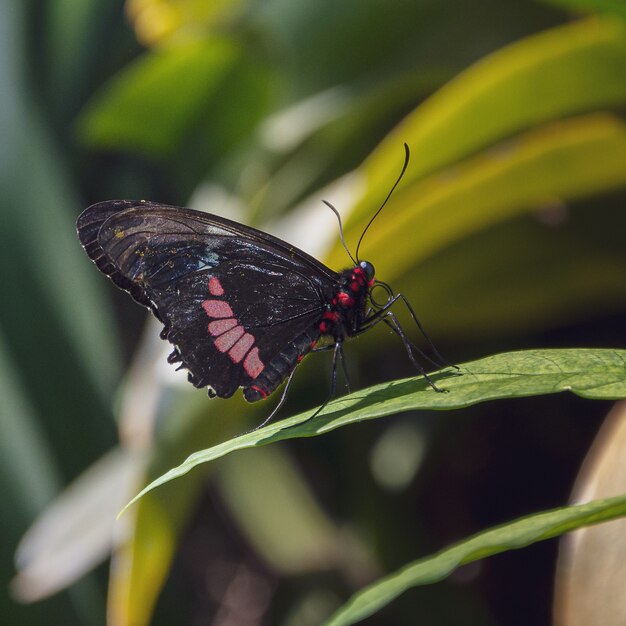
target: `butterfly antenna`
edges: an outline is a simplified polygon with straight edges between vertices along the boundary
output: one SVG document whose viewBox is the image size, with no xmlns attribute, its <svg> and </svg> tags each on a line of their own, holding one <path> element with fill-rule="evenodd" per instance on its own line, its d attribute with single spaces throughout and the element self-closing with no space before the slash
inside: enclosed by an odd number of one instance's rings
<svg viewBox="0 0 626 626">
<path fill-rule="evenodd" d="M 358 264 L 350 252 L 349 248 L 348 248 L 344 238 L 343 231 L 341 216 L 337 210 L 333 205 L 323 199 L 322 202 L 328 206 L 334 213 L 337 218 L 339 226 L 340 239 L 343 246 L 352 261 L 356 265 Z"/>
<path fill-rule="evenodd" d="M 405 160 L 400 175 L 394 184 L 380 207 L 368 222 L 358 241 L 356 251 L 357 262 L 359 258 L 359 248 L 366 232 L 385 206 L 399 183 L 403 177 L 408 166 L 410 155 L 410 151 L 408 145 L 404 142 L 405 154 Z"/>
</svg>

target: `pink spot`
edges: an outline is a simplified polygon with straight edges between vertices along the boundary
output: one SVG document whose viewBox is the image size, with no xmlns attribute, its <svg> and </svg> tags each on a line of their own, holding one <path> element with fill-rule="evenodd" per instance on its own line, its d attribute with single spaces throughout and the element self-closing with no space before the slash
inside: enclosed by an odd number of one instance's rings
<svg viewBox="0 0 626 626">
<path fill-rule="evenodd" d="M 244 330 L 242 326 L 236 326 L 236 327 L 219 336 L 214 342 L 216 347 L 219 351 L 224 352 L 228 351 L 239 341 L 241 336 L 244 334 Z"/>
<path fill-rule="evenodd" d="M 339 315 L 337 312 L 333 311 L 327 311 L 322 315 L 323 319 L 326 319 L 335 322 L 339 319 Z"/>
<path fill-rule="evenodd" d="M 218 278 L 216 277 L 210 277 L 208 287 L 211 295 L 216 296 L 221 296 L 224 294 L 224 290 Z"/>
<path fill-rule="evenodd" d="M 262 372 L 265 366 L 259 357 L 259 347 L 253 347 L 245 358 L 243 364 L 244 369 L 249 376 L 254 379 Z M 257 388 L 258 391 L 262 392 L 264 397 L 267 395 Z"/>
<path fill-rule="evenodd" d="M 234 363 L 239 363 L 244 358 L 251 348 L 255 341 L 254 337 L 250 334 L 246 333 L 238 340 L 228 353 L 230 357 Z"/>
<path fill-rule="evenodd" d="M 234 318 L 227 318 L 213 321 L 208 324 L 208 332 L 213 336 L 217 336 L 221 335 L 235 326 L 237 326 L 237 320 Z"/>
<path fill-rule="evenodd" d="M 206 300 L 202 302 L 202 306 L 209 317 L 214 318 L 227 318 L 234 317 L 233 311 L 227 302 L 216 300 Z"/>
<path fill-rule="evenodd" d="M 319 323 L 319 329 L 322 334 L 326 333 L 328 330 L 328 326 L 327 322 L 323 321 Z"/>
<path fill-rule="evenodd" d="M 354 292 L 358 292 L 360 291 L 360 287 L 359 283 L 355 280 L 350 283 L 350 289 Z"/>
</svg>

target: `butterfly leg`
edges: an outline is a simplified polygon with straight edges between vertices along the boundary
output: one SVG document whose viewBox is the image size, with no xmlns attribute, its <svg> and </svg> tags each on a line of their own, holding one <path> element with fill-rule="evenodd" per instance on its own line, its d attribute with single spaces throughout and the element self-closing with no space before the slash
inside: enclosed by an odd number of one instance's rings
<svg viewBox="0 0 626 626">
<path fill-rule="evenodd" d="M 413 352 L 412 345 L 406 336 L 401 326 L 392 311 L 388 311 L 386 315 L 380 320 L 385 322 L 400 338 L 404 345 L 410 360 L 416 368 L 429 384 L 434 391 L 439 392 L 444 392 L 445 390 L 437 386 L 417 360 Z"/>
<path fill-rule="evenodd" d="M 338 359 L 341 359 L 345 369 L 342 341 L 335 341 L 334 345 L 330 346 L 325 346 L 319 349 L 321 350 L 326 349 L 333 349 L 332 373 L 331 380 L 331 388 L 329 393 L 323 403 L 315 410 L 313 414 L 303 421 L 298 423 L 297 427 L 312 420 L 325 408 L 334 396 L 336 391 L 337 367 L 337 363 Z"/>
<path fill-rule="evenodd" d="M 367 318 L 357 334 L 360 334 L 373 326 L 386 317 L 392 307 L 399 301 L 403 302 L 420 332 L 427 342 L 438 361 L 431 358 L 427 355 L 408 338 L 405 339 L 411 345 L 413 350 L 418 353 L 423 358 L 439 368 L 446 366 L 452 367 L 459 371 L 458 366 L 451 363 L 441 355 L 424 329 L 409 301 L 402 293 L 394 294 L 390 287 L 385 283 L 378 281 L 377 284 L 384 288 L 389 295 L 387 302 L 372 313 Z M 396 318 L 396 323 L 399 325 Z"/>
<path fill-rule="evenodd" d="M 409 340 L 393 312 L 389 310 L 392 304 L 396 303 L 401 296 L 394 296 L 384 307 L 369 317 L 364 325 L 360 329 L 359 334 L 371 328 L 381 322 L 383 322 L 388 326 L 399 336 L 403 343 L 407 352 L 409 358 L 414 366 L 430 385 L 432 389 L 438 392 L 446 391 L 438 387 L 426 372 L 415 357 L 414 350 L 426 358 L 428 358 Z"/>
<path fill-rule="evenodd" d="M 415 312 L 407 298 L 402 293 L 398 293 L 395 297 L 396 302 L 399 298 L 404 303 L 416 325 L 427 342 L 434 354 L 439 360 L 438 366 L 444 365 L 447 366 L 452 367 L 458 370 L 461 369 L 456 365 L 451 363 L 441 355 L 428 335 L 422 326 Z"/>
<path fill-rule="evenodd" d="M 345 356 L 343 350 L 342 342 L 337 342 L 333 344 L 314 348 L 311 352 L 319 352 L 323 351 L 334 350 L 336 353 L 333 358 L 333 367 L 332 376 L 336 381 L 336 362 L 338 359 L 341 363 L 346 386 L 348 393 L 352 392 L 347 369 Z"/>
<path fill-rule="evenodd" d="M 351 388 L 347 369 L 345 356 L 344 355 L 342 344 L 340 342 L 339 347 L 339 359 L 341 362 L 343 373 L 348 394 L 351 392 Z"/>
</svg>

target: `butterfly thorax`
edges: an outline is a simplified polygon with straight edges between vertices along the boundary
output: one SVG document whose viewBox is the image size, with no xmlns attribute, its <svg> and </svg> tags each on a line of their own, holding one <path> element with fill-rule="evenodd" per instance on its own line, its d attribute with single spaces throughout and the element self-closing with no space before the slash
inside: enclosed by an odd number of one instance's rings
<svg viewBox="0 0 626 626">
<path fill-rule="evenodd" d="M 336 341 L 342 341 L 347 337 L 357 334 L 366 316 L 366 310 L 369 293 L 374 284 L 374 268 L 368 261 L 362 261 L 357 266 L 342 271 L 339 275 L 338 287 L 333 297 L 327 305 L 327 309 L 323 314 L 318 326 L 322 335 L 330 336 Z"/>
</svg>

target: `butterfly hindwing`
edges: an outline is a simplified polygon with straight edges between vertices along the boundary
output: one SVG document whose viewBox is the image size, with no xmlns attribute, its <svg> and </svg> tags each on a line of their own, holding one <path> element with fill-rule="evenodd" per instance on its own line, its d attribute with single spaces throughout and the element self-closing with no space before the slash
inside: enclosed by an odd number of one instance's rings
<svg viewBox="0 0 626 626">
<path fill-rule="evenodd" d="M 173 360 L 179 360 L 190 372 L 190 379 L 197 387 L 210 386 L 220 397 L 228 397 L 239 387 L 250 384 L 267 363 L 279 355 L 284 346 L 319 320 L 337 279 L 335 273 L 308 255 L 269 235 L 224 219 L 195 211 L 153 203 L 125 202 L 121 203 L 101 203 L 87 209 L 81 239 L 91 257 L 116 284 L 130 292 L 136 300 L 152 309 L 165 326 L 163 336 L 176 346 Z"/>
</svg>

